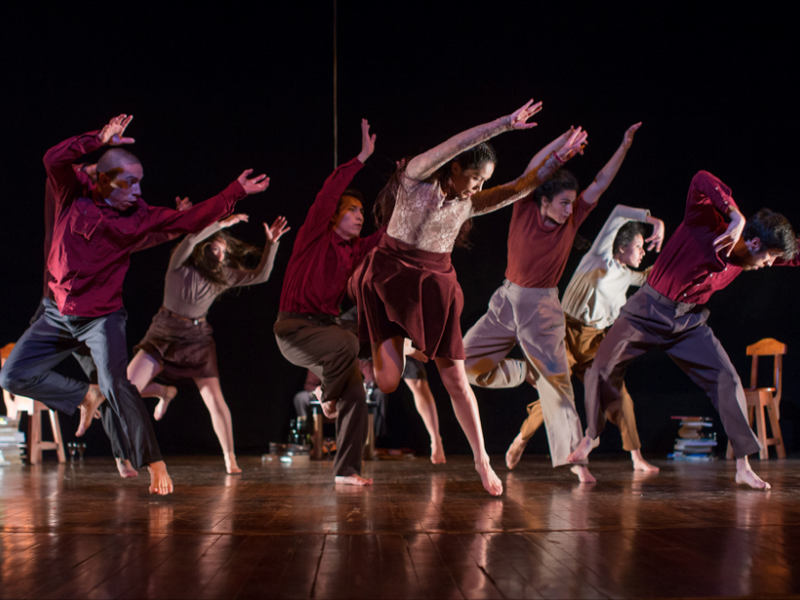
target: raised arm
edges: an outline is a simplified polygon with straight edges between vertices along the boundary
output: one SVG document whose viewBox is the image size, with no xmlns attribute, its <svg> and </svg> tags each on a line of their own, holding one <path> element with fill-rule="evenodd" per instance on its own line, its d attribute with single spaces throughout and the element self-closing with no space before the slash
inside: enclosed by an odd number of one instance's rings
<svg viewBox="0 0 800 600">
<path fill-rule="evenodd" d="M 632 143 L 635 132 L 641 127 L 641 122 L 630 126 L 624 134 L 622 143 L 609 161 L 598 174 L 592 183 L 583 193 L 583 200 L 589 204 L 595 204 L 611 183 L 619 170 Z"/>
<path fill-rule="evenodd" d="M 649 210 L 644 209 L 634 208 L 623 205 L 616 205 L 589 249 L 589 253 L 595 254 L 609 259 L 614 253 L 613 242 L 619 229 L 628 222 L 633 220 L 643 222 L 650 216 Z"/>
<path fill-rule="evenodd" d="M 231 274 L 232 278 L 231 283 L 232 287 L 237 287 L 262 283 L 268 280 L 274 265 L 274 261 L 279 244 L 280 237 L 290 229 L 287 225 L 287 220 L 282 216 L 279 215 L 271 227 L 264 223 L 267 238 L 259 265 L 254 270 L 232 270 Z"/>
<path fill-rule="evenodd" d="M 528 195 L 546 180 L 569 159 L 577 154 L 586 142 L 587 133 L 578 128 L 558 150 L 545 157 L 540 164 L 533 168 L 529 166 L 521 177 L 507 184 L 480 191 L 471 198 L 473 215 L 481 215 L 501 208 Z"/>
<path fill-rule="evenodd" d="M 427 180 L 436 170 L 459 154 L 503 132 L 518 129 L 526 129 L 536 127 L 537 123 L 527 123 L 528 119 L 541 110 L 542 102 L 533 104 L 533 100 L 529 100 L 525 105 L 510 115 L 495 120 L 489 123 L 472 128 L 453 137 L 433 148 L 413 158 L 409 163 L 406 169 L 406 176 L 414 180 L 421 181 Z"/>
</svg>

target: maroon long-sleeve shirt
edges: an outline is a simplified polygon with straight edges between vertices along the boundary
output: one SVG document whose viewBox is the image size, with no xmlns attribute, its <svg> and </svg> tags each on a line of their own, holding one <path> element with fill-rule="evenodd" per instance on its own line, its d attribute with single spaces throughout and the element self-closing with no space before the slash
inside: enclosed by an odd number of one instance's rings
<svg viewBox="0 0 800 600">
<path fill-rule="evenodd" d="M 661 294 L 677 302 L 706 304 L 713 293 L 726 287 L 742 272 L 741 267 L 731 262 L 731 257 L 726 256 L 727 249 L 716 253 L 712 242 L 727 230 L 729 222 L 726 218 L 733 209 L 738 210 L 730 188 L 708 171 L 699 171 L 692 180 L 688 194 L 684 221 L 678 227 L 659 255 L 648 279 L 648 284 Z M 791 260 L 777 259 L 775 265 L 797 266 L 798 262 L 796 258 Z"/>
<path fill-rule="evenodd" d="M 339 199 L 347 188 L 355 175 L 364 166 L 357 157 L 337 167 L 326 180 L 297 235 L 287 269 L 281 294 L 280 311 L 302 313 L 338 315 L 347 283 L 355 268 L 367 253 L 379 243 L 385 227 L 365 238 L 344 239 L 331 228 L 330 223 L 334 216 Z"/>
<path fill-rule="evenodd" d="M 140 198 L 127 211 L 119 212 L 107 204 L 103 198 L 88 198 L 83 183 L 76 175 L 72 165 L 80 157 L 101 147 L 96 131 L 67 139 L 45 153 L 44 162 L 55 199 L 55 223 L 47 268 L 54 279 L 50 283 L 59 311 L 65 315 L 96 317 L 111 313 L 122 308 L 122 285 L 129 266 L 131 252 L 139 249 L 151 233 L 193 233 L 232 213 L 235 203 L 247 194 L 236 180 L 220 194 L 185 211 L 149 206 Z"/>
</svg>

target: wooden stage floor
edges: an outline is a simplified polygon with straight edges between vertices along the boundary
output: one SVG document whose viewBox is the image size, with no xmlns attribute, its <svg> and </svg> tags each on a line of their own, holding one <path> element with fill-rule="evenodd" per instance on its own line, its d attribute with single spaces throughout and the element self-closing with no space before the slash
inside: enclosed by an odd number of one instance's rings
<svg viewBox="0 0 800 600">
<path fill-rule="evenodd" d="M 757 492 L 735 484 L 733 461 L 696 464 L 655 461 L 663 470 L 655 475 L 635 474 L 623 457 L 599 457 L 590 464 L 599 483 L 582 486 L 567 469 L 552 470 L 544 457 L 526 457 L 512 473 L 503 467 L 500 456 L 492 459 L 507 489 L 498 500 L 484 493 L 467 457 L 448 457 L 448 464 L 434 468 L 425 458 L 367 463 L 364 473 L 377 481 L 372 488 L 334 487 L 329 463 L 287 467 L 243 456 L 243 476 L 225 475 L 220 457 L 173 457 L 168 462 L 177 492 L 169 497 L 148 496 L 145 472 L 133 480 L 120 480 L 110 460 L 91 459 L 73 467 L 48 463 L 40 467 L 0 468 L 0 598 L 487 598 L 800 597 L 800 460 L 753 462 L 757 472 L 774 486 L 770 493 Z"/>
</svg>

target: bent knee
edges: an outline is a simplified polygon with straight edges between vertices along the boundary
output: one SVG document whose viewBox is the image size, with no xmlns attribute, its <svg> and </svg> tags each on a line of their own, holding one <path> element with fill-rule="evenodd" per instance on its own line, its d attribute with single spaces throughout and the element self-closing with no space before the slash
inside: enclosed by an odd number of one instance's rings
<svg viewBox="0 0 800 600">
<path fill-rule="evenodd" d="M 13 394 L 18 395 L 25 395 L 24 392 L 36 381 L 36 377 L 30 376 L 22 370 L 11 367 L 11 369 L 7 363 L 0 372 L 0 388 L 4 389 Z"/>
<path fill-rule="evenodd" d="M 375 372 L 375 376 L 376 382 L 381 392 L 388 394 L 393 392 L 399 387 L 400 377 L 395 377 L 388 375 L 385 373 Z"/>
</svg>

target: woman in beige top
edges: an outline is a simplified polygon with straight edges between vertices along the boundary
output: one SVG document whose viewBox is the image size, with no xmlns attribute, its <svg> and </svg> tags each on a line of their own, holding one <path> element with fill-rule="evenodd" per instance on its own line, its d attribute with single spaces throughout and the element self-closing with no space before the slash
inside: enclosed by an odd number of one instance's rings
<svg viewBox="0 0 800 600">
<path fill-rule="evenodd" d="M 143 397 L 156 397 L 160 400 L 155 410 L 155 419 L 160 421 L 177 392 L 176 388 L 153 382 L 156 376 L 175 382 L 194 380 L 211 415 L 213 427 L 223 450 L 227 473 L 240 473 L 235 456 L 230 412 L 221 390 L 212 330 L 205 318 L 210 306 L 224 292 L 232 288 L 263 283 L 269 278 L 278 246 L 278 240 L 288 229 L 285 218 L 279 216 L 270 228 L 264 223 L 267 240 L 258 266 L 252 270 L 241 269 L 247 254 L 258 254 L 257 249 L 236 239 L 223 229 L 249 219 L 246 214 L 236 214 L 222 220 L 195 234 L 186 236 L 173 252 L 166 277 L 163 305 L 155 316 L 145 338 L 133 349 L 136 353 L 128 368 L 128 377 Z M 127 461 L 123 460 L 119 466 L 122 473 Z"/>
<path fill-rule="evenodd" d="M 464 352 L 459 320 L 463 305 L 463 296 L 450 260 L 450 252 L 473 216 L 482 215 L 508 205 L 530 193 L 580 147 L 587 135 L 578 130 L 556 151 L 539 164 L 531 164 L 521 177 L 507 184 L 483 191 L 483 183 L 493 175 L 496 158 L 490 145 L 482 143 L 501 133 L 536 126 L 526 121 L 541 109 L 541 103 L 530 102 L 510 115 L 466 131 L 401 165 L 393 178 L 379 196 L 377 207 L 388 224 L 387 233 L 373 253 L 367 257 L 358 296 L 360 338 L 371 343 L 376 380 L 382 392 L 390 393 L 398 386 L 405 363 L 405 339 L 411 340 L 417 358 L 434 359 L 453 402 L 454 410 L 473 451 L 476 468 L 487 491 L 494 496 L 502 493 L 502 484 L 492 469 L 485 449 L 477 405 L 464 370 Z"/>
</svg>

